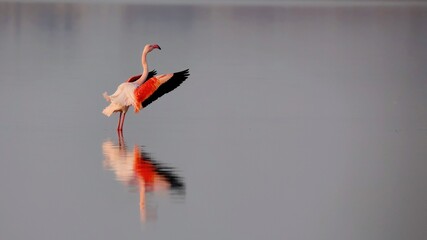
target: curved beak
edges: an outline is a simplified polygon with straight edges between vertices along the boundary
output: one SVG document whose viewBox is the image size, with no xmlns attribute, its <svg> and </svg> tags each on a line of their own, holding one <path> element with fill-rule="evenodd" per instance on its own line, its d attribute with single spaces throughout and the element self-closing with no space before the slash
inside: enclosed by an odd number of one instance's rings
<svg viewBox="0 0 427 240">
<path fill-rule="evenodd" d="M 156 44 L 155 45 L 154 43 L 153 48 L 157 48 L 157 49 L 161 50 L 160 46 Z"/>
</svg>

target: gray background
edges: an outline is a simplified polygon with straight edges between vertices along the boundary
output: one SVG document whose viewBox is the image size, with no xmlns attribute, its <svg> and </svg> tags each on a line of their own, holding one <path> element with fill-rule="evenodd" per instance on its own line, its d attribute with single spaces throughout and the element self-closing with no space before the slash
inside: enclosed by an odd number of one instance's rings
<svg viewBox="0 0 427 240">
<path fill-rule="evenodd" d="M 427 234 L 427 71 L 425 65 L 427 58 L 427 8 L 420 6 L 291 6 L 90 4 L 40 3 L 36 4 L 0 3 L 0 205 L 0 239 L 7 239 L 344 239 L 423 239 Z M 153 199 L 157 207 L 157 220 L 142 225 L 139 220 L 139 194 L 116 181 L 113 173 L 103 167 L 102 143 L 110 139 L 116 142 L 116 116 L 108 119 L 100 113 L 106 104 L 101 95 L 103 91 L 113 92 L 118 84 L 140 71 L 140 53 L 145 43 L 158 43 L 163 49 L 148 56 L 149 66 L 162 74 L 190 68 L 191 76 L 185 84 L 137 115 L 129 114 L 125 124 L 125 139 L 128 146 L 141 145 L 158 161 L 176 169 L 186 184 L 186 195 L 176 201 L 172 195 Z"/>
</svg>

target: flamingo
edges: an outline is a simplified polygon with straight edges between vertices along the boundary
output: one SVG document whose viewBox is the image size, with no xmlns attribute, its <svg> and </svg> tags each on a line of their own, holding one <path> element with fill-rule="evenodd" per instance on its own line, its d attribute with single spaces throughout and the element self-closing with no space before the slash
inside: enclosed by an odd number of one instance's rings
<svg viewBox="0 0 427 240">
<path fill-rule="evenodd" d="M 122 131 L 126 114 L 130 106 L 133 105 L 136 114 L 143 108 L 147 107 L 151 103 L 160 97 L 176 88 L 189 77 L 189 68 L 183 71 L 172 73 L 157 75 L 156 70 L 150 71 L 148 69 L 147 58 L 147 54 L 156 49 L 162 50 L 158 44 L 147 44 L 144 48 L 141 57 L 141 62 L 143 70 L 142 74 L 136 75 L 131 77 L 125 82 L 119 85 L 116 91 L 112 95 L 108 95 L 107 92 L 102 93 L 104 97 L 110 104 L 101 112 L 105 115 L 109 117 L 115 112 L 119 112 L 120 114 L 117 129 L 117 131 Z"/>
</svg>

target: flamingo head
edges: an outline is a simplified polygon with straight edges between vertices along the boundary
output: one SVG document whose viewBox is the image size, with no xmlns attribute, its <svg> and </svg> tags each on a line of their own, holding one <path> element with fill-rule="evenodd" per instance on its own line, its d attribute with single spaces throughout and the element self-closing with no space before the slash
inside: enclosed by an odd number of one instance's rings
<svg viewBox="0 0 427 240">
<path fill-rule="evenodd" d="M 145 44 L 144 51 L 148 53 L 155 49 L 157 49 L 161 50 L 160 46 L 156 44 L 147 44 L 146 46 Z"/>
</svg>

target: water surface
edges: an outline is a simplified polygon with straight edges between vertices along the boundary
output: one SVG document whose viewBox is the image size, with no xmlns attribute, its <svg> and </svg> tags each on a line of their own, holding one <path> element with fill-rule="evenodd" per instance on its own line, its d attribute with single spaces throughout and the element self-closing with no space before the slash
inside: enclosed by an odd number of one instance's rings
<svg viewBox="0 0 427 240">
<path fill-rule="evenodd" d="M 424 66 L 427 61 L 427 7 L 386 7 L 310 7 L 193 5 L 47 4 L 0 3 L 0 104 L 3 110 L 0 116 L 0 239 L 326 239 L 421 239 L 426 236 L 427 168 L 427 70 Z M 128 114 L 124 132 L 126 148 L 115 132 L 117 117 L 107 118 L 100 113 L 107 104 L 100 94 L 105 91 L 112 92 L 119 83 L 141 71 L 140 54 L 145 43 L 158 43 L 163 49 L 148 55 L 149 66 L 162 74 L 190 68 L 191 75 L 187 82 L 137 115 Z M 163 165 L 185 188 L 174 189 L 168 177 L 149 167 L 159 183 L 146 185 L 147 175 L 138 175 L 137 166 Z M 116 166 L 110 161 L 105 146 L 116 152 Z M 122 175 L 117 169 L 121 166 L 128 170 Z M 149 154 L 151 160 L 144 160 L 143 152 Z"/>
</svg>

